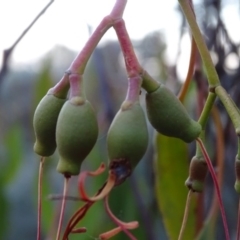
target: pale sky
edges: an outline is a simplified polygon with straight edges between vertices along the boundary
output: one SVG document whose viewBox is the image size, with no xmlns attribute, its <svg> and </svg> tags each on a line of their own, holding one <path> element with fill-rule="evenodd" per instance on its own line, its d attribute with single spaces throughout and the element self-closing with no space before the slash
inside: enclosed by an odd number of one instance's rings
<svg viewBox="0 0 240 240">
<path fill-rule="evenodd" d="M 87 40 L 89 35 L 87 25 L 95 29 L 102 18 L 110 12 L 116 0 L 55 0 L 51 7 L 47 11 L 27 34 L 19 44 L 13 54 L 13 61 L 16 63 L 30 63 L 42 56 L 56 45 L 62 45 L 79 52 Z M 123 17 L 124 17 L 129 34 L 132 39 L 142 39 L 146 34 L 156 30 L 159 30 L 165 34 L 168 47 L 167 51 L 170 61 L 174 61 L 178 42 L 180 20 L 176 9 L 178 2 L 177 0 L 169 0 L 165 1 L 157 0 L 128 0 L 127 6 Z M 49 1 L 47 0 L 8 0 L 6 1 L 0 0 L 0 30 L 1 34 L 0 43 L 0 53 L 6 48 L 10 47 L 20 34 L 38 13 Z M 240 27 L 239 9 L 236 5 L 236 0 L 231 0 L 232 3 L 224 10 L 223 15 L 229 29 L 231 37 L 238 42 L 240 38 L 239 31 L 236 31 L 236 26 Z M 190 48 L 189 36 L 186 36 L 182 44 L 184 49 L 183 64 L 187 62 Z M 110 30 L 104 37 L 101 43 L 109 39 L 116 39 L 114 31 Z"/>
</svg>

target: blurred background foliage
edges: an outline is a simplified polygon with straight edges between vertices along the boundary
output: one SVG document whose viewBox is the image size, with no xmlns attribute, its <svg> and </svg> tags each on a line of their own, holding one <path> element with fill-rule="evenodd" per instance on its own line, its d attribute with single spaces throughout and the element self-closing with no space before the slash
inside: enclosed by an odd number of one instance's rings
<svg viewBox="0 0 240 240">
<path fill-rule="evenodd" d="M 37 182 L 39 159 L 32 149 L 35 140 L 32 125 L 33 113 L 40 100 L 53 85 L 59 80 L 74 58 L 76 54 L 65 47 L 56 46 L 37 64 L 35 69 L 20 70 L 10 69 L 0 80 L 0 186 L 0 239 L 14 240 L 19 239 L 36 239 L 37 199 Z M 140 228 L 132 231 L 138 240 L 177 239 L 181 224 L 188 190 L 183 184 L 188 176 L 189 162 L 195 151 L 195 143 L 187 145 L 179 140 L 165 137 L 155 133 L 148 122 L 150 139 L 148 150 L 141 162 L 134 171 L 133 175 L 123 184 L 115 188 L 110 197 L 110 205 L 116 216 L 125 221 L 139 220 Z M 127 77 L 121 52 L 118 42 L 109 41 L 95 50 L 90 60 L 84 77 L 87 95 L 97 114 L 100 132 L 97 143 L 91 153 L 83 163 L 82 170 L 95 170 L 101 162 L 107 163 L 106 140 L 107 130 L 126 95 L 127 83 Z M 221 17 L 221 12 L 224 5 L 221 1 L 203 0 L 196 5 L 196 12 L 201 14 L 198 21 L 214 60 L 221 81 L 238 106 L 240 106 L 240 90 L 239 86 L 240 68 L 240 51 L 239 42 L 233 42 L 229 36 L 228 31 Z M 181 85 L 177 71 L 178 57 L 174 65 L 170 65 L 166 59 L 165 52 L 167 44 L 164 40 L 164 33 L 154 32 L 140 41 L 133 41 L 136 52 L 143 67 L 156 79 L 166 84 L 177 95 Z M 222 191 L 231 237 L 235 239 L 237 220 L 237 209 L 238 197 L 234 190 L 234 161 L 236 153 L 237 138 L 231 123 L 221 103 L 217 101 L 216 106 L 220 115 L 224 138 L 224 173 Z M 203 223 L 212 207 L 213 189 L 211 178 L 207 176 L 206 185 L 203 194 L 194 194 L 187 228 L 184 239 L 192 239 L 202 232 L 198 239 L 204 240 L 215 239 L 225 239 L 220 216 L 209 225 Z M 58 156 L 57 152 L 45 162 L 43 186 L 43 239 L 54 239 L 57 227 L 60 202 L 47 200 L 49 194 L 61 194 L 63 185 L 63 177 L 55 171 Z M 88 232 L 81 235 L 71 235 L 70 239 L 96 239 L 99 234 L 114 227 L 114 225 L 105 213 L 102 202 L 97 202 L 79 225 L 87 227 Z M 197 60 L 198 66 L 184 104 L 192 117 L 197 119 L 202 108 L 207 91 L 207 83 L 201 66 L 201 62 Z M 207 147 L 214 164 L 216 164 L 217 151 L 216 144 L 218 136 L 211 117 L 206 131 Z M 93 194 L 106 179 L 106 173 L 94 179 L 88 179 L 87 184 L 88 191 Z M 83 203 L 79 202 L 68 201 L 64 225 L 74 212 Z M 175 41 L 180 45 L 183 35 L 189 30 L 179 8 L 175 13 L 182 16 L 182 21 L 180 38 Z M 70 186 L 69 195 L 78 197 L 77 177 L 72 177 Z M 120 234 L 112 239 L 118 240 L 126 238 L 125 234 Z M 141 95 L 141 102 L 144 107 L 144 90 Z"/>
</svg>

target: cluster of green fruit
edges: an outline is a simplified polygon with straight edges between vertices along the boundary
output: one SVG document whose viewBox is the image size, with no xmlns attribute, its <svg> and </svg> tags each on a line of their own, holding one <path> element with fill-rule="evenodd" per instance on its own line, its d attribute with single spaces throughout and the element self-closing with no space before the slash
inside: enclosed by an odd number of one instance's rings
<svg viewBox="0 0 240 240">
<path fill-rule="evenodd" d="M 50 91 L 41 101 L 36 109 L 33 122 L 36 137 L 36 141 L 34 147 L 34 151 L 41 156 L 47 157 L 53 154 L 57 147 L 60 157 L 57 167 L 57 171 L 68 177 L 79 174 L 80 168 L 82 162 L 90 152 L 96 143 L 98 135 L 98 125 L 95 113 L 90 103 L 86 98 L 83 89 L 76 94 L 71 94 L 73 86 L 70 79 L 70 93 L 69 97 L 61 95 L 60 97 Z M 148 144 L 148 133 L 145 115 L 138 99 L 133 101 L 126 98 L 114 119 L 109 129 L 107 137 L 107 148 L 110 161 L 109 168 L 116 175 L 116 186 L 124 181 L 131 173 L 134 168 L 144 155 Z M 201 131 L 201 125 L 197 122 L 191 119 L 184 107 L 175 95 L 163 85 L 159 84 L 158 88 L 153 91 L 146 93 L 146 99 L 147 115 L 150 122 L 157 131 L 167 136 L 179 138 L 188 143 L 196 139 L 199 135 Z"/>
</svg>

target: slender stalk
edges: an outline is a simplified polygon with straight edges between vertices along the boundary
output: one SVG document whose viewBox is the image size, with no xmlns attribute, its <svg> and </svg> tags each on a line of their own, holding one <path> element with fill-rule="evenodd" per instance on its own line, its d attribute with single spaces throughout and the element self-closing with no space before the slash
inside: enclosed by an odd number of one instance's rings
<svg viewBox="0 0 240 240">
<path fill-rule="evenodd" d="M 66 201 L 66 196 L 68 188 L 69 177 L 65 176 L 64 181 L 63 196 L 63 198 L 61 208 L 58 227 L 57 233 L 56 240 L 60 240 L 61 229 L 62 225 L 63 217 Z"/>
<path fill-rule="evenodd" d="M 149 93 L 153 92 L 158 89 L 161 84 L 150 76 L 146 70 L 143 70 L 143 71 L 141 75 L 143 80 L 142 84 L 142 88 L 143 88 Z"/>
<path fill-rule="evenodd" d="M 125 63 L 129 78 L 138 76 L 142 71 L 142 67 L 140 65 L 135 54 L 130 38 L 126 29 L 125 23 L 123 19 L 121 19 L 115 23 L 114 24 L 113 26 L 117 35 L 124 57 Z"/>
<path fill-rule="evenodd" d="M 212 110 L 212 115 L 214 123 L 216 130 L 216 137 L 217 135 L 215 150 L 216 148 L 216 158 L 217 178 L 218 182 L 220 190 L 221 190 L 223 181 L 224 161 L 224 149 L 225 143 L 224 145 L 223 127 L 220 118 L 220 114 L 216 107 L 214 106 Z M 205 221 L 205 224 L 207 224 L 211 226 L 210 228 L 209 237 L 212 238 L 214 237 L 214 233 L 216 222 L 218 215 L 218 199 L 216 191 L 214 191 L 214 193 L 210 209 L 207 217 Z M 198 239 L 201 239 L 201 237 L 204 233 L 203 229 L 199 234 Z"/>
<path fill-rule="evenodd" d="M 190 204 L 192 193 L 192 192 L 190 189 L 187 196 L 186 206 L 185 207 L 184 215 L 183 219 L 182 224 L 179 235 L 178 240 L 182 240 L 183 239 L 184 231 L 186 227 L 188 216 L 189 214 Z"/>
<path fill-rule="evenodd" d="M 42 207 L 42 181 L 43 169 L 45 158 L 43 157 L 41 157 L 39 165 L 39 169 L 38 182 L 38 209 L 37 226 L 37 240 L 40 240 L 41 238 L 41 223 Z"/>
<path fill-rule="evenodd" d="M 134 102 L 139 100 L 139 95 L 141 88 L 142 78 L 138 75 L 139 76 L 129 78 L 128 85 L 128 90 L 126 98 L 127 102 L 128 101 Z"/>
<path fill-rule="evenodd" d="M 228 94 L 225 89 L 221 86 L 218 86 L 215 90 L 215 92 L 220 99 L 224 106 L 235 128 L 237 134 L 240 135 L 240 112 L 238 108 L 232 99 Z"/>
<path fill-rule="evenodd" d="M 203 130 L 205 130 L 206 125 L 209 117 L 211 113 L 211 110 L 214 104 L 216 98 L 216 94 L 215 94 L 211 92 L 209 92 L 207 99 L 205 103 L 204 108 L 202 112 L 198 121 L 201 125 Z"/>
<path fill-rule="evenodd" d="M 185 98 L 190 84 L 194 73 L 194 69 L 195 63 L 197 52 L 197 47 L 194 39 L 192 36 L 191 43 L 191 49 L 189 65 L 187 75 L 183 85 L 179 93 L 178 97 L 181 102 L 183 102 Z"/>
<path fill-rule="evenodd" d="M 205 148 L 201 139 L 199 138 L 196 139 L 196 140 L 201 148 L 203 154 L 205 159 L 208 166 L 208 168 L 212 177 L 214 184 L 218 199 L 221 213 L 224 227 L 226 238 L 228 240 L 230 240 L 230 237 L 226 220 L 226 216 L 225 211 L 223 205 L 222 199 L 219 186 L 218 183 L 211 161 Z"/>
<path fill-rule="evenodd" d="M 109 216 L 115 224 L 119 226 L 119 228 L 120 226 L 122 230 L 129 238 L 129 239 L 133 240 L 137 240 L 126 228 L 127 223 L 125 223 L 117 219 L 112 212 L 109 206 L 108 201 L 108 196 L 106 196 L 104 200 L 106 210 Z"/>
<path fill-rule="evenodd" d="M 210 88 L 215 88 L 215 87 L 220 85 L 220 83 L 219 78 L 213 63 L 205 42 L 199 28 L 197 23 L 195 17 L 191 4 L 191 1 L 189 4 L 189 0 L 178 0 L 179 4 L 180 4 L 183 11 L 190 27 L 191 31 L 196 43 L 204 65 L 207 75 Z"/>
<path fill-rule="evenodd" d="M 103 36 L 107 31 L 107 30 L 113 26 L 114 22 L 115 22 L 122 18 L 123 13 L 127 2 L 127 0 L 116 0 L 116 2 L 111 13 L 108 16 L 104 17 L 85 45 L 82 50 L 77 56 L 73 62 L 68 70 L 69 73 L 76 73 L 80 75 L 82 75 L 83 74 L 87 63 L 92 53 Z"/>
</svg>

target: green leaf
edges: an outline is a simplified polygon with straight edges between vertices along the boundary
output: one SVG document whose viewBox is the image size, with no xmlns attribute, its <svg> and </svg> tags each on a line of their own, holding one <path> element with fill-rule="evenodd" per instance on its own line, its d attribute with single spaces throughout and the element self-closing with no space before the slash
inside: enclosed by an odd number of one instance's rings
<svg viewBox="0 0 240 240">
<path fill-rule="evenodd" d="M 156 137 L 156 152 L 155 167 L 156 193 L 158 205 L 162 215 L 164 224 L 168 235 L 169 239 L 173 240 L 178 239 L 184 213 L 184 210 L 188 191 L 184 184 L 185 180 L 187 179 L 188 173 L 188 154 L 187 145 L 181 140 L 175 138 L 171 138 L 158 134 Z M 193 210 L 193 205 L 195 204 L 195 200 L 196 199 L 192 198 L 186 229 L 185 228 L 183 239 L 194 239 L 195 222 L 195 218 Z"/>
</svg>

